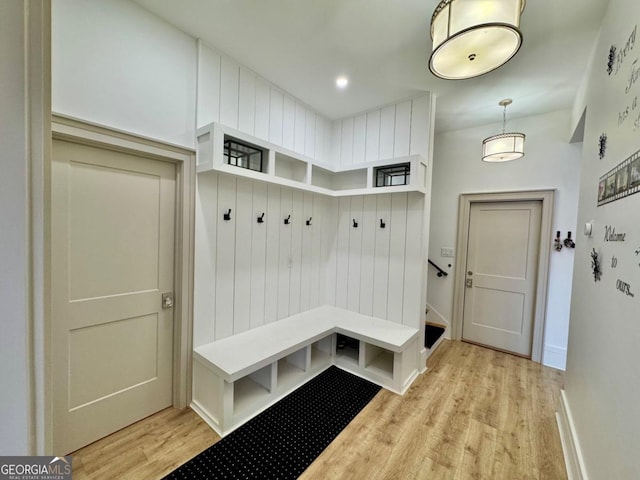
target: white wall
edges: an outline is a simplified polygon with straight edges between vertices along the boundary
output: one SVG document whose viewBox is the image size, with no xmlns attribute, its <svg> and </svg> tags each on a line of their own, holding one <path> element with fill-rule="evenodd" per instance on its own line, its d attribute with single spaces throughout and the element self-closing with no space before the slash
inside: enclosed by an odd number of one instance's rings
<svg viewBox="0 0 640 480">
<path fill-rule="evenodd" d="M 193 148 L 195 144 L 196 65 L 196 40 L 131 2 L 124 0 L 95 1 L 73 0 L 54 0 L 52 16 L 52 108 L 54 112 L 70 116 L 170 143 Z"/>
<path fill-rule="evenodd" d="M 194 345 L 200 345 L 254 328 L 323 304 L 325 254 L 322 247 L 327 232 L 332 232 L 335 216 L 328 197 L 220 173 L 208 172 L 197 175 L 196 218 L 194 326 Z M 231 208 L 231 220 L 225 221 L 222 215 Z M 256 218 L 264 213 L 264 223 L 258 223 Z M 291 214 L 290 224 L 284 224 L 284 218 Z M 311 225 L 307 226 L 305 221 L 312 217 Z"/>
<path fill-rule="evenodd" d="M 333 121 L 331 129 L 331 145 L 329 162 L 335 167 L 345 168 L 367 162 L 405 157 L 409 155 L 419 154 L 429 160 L 431 104 L 431 95 L 424 95 L 416 98 L 385 106 L 354 116 Z"/>
<path fill-rule="evenodd" d="M 576 239 L 577 200 L 581 145 L 568 144 L 571 111 L 564 111 L 510 120 L 507 129 L 526 133 L 525 156 L 517 161 L 493 164 L 481 162 L 481 143 L 484 138 L 501 131 L 501 125 L 497 124 L 456 131 L 439 133 L 435 136 L 429 256 L 434 262 L 450 272 L 450 276 L 438 278 L 434 269 L 430 268 L 428 283 L 428 302 L 447 322 L 451 322 L 453 299 L 453 259 L 440 256 L 441 247 L 455 247 L 459 194 L 466 193 L 557 188 L 553 219 L 553 231 L 561 230 L 563 239 L 569 230 Z M 563 370 L 565 363 L 574 252 L 564 248 L 561 252 L 552 251 L 549 267 L 549 285 L 544 342 L 543 363 Z M 577 244 L 583 239 L 578 236 Z"/>
<path fill-rule="evenodd" d="M 232 59 L 199 41 L 198 46 L 198 81 L 197 126 L 201 127 L 212 122 L 217 122 L 313 159 L 318 163 L 328 162 L 331 130 L 331 122 L 326 118 Z"/>
<path fill-rule="evenodd" d="M 25 66 L 25 6 L 21 0 L 0 1 L 0 116 L 0 131 L 2 135 L 2 173 L 0 177 L 0 223 L 2 230 L 0 241 L 0 298 L 3 311 L 0 323 L 0 383 L 2 390 L 0 397 L 0 455 L 25 455 L 29 453 L 29 373 L 28 366 L 29 338 L 28 317 L 29 300 L 28 285 L 29 267 L 28 236 L 29 222 L 28 188 L 27 113 Z"/>
<path fill-rule="evenodd" d="M 640 478 L 640 407 L 640 370 L 637 365 L 640 342 L 640 255 L 635 252 L 640 246 L 640 194 L 633 195 L 597 208 L 597 198 L 599 178 L 639 149 L 638 124 L 633 125 L 640 113 L 638 106 L 632 109 L 633 99 L 640 96 L 640 83 L 634 81 L 626 94 L 632 75 L 637 75 L 640 55 L 640 37 L 631 34 L 637 27 L 640 16 L 640 4 L 635 0 L 610 0 L 590 71 L 586 98 L 587 110 L 578 215 L 580 230 L 585 222 L 593 220 L 594 232 L 590 239 L 580 235 L 576 252 L 567 366 L 565 378 L 566 399 L 575 424 L 576 439 L 586 466 L 585 474 L 592 480 Z M 590 252 L 595 248 L 601 257 L 602 279 L 595 283 L 591 270 Z M 607 242 L 604 238 L 605 225 L 614 226 L 617 233 L 626 233 L 625 242 Z M 617 49 L 620 69 L 607 74 L 609 51 L 613 44 Z M 606 133 L 608 138 L 605 156 L 599 160 L 598 144 L 601 133 Z M 628 296 L 615 287 L 619 279 L 631 285 L 634 297 Z M 630 115 L 619 125 L 620 114 L 628 105 Z M 625 56 L 620 56 L 629 38 L 633 38 Z M 611 260 L 614 255 L 618 258 L 617 268 L 612 268 Z"/>
</svg>

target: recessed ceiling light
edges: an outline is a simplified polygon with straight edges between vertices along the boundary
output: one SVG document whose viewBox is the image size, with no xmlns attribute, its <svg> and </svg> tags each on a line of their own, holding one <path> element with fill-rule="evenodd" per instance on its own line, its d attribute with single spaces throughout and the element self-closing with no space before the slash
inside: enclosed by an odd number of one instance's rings
<svg viewBox="0 0 640 480">
<path fill-rule="evenodd" d="M 348 78 L 344 76 L 339 76 L 336 80 L 336 84 L 337 88 L 341 89 L 345 89 L 347 87 L 348 83 Z"/>
</svg>

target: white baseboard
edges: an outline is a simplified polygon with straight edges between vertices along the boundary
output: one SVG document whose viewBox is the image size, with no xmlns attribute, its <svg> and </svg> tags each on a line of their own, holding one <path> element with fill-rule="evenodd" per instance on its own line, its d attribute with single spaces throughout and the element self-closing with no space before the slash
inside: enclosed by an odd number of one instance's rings
<svg viewBox="0 0 640 480">
<path fill-rule="evenodd" d="M 567 350 L 568 349 L 551 345 L 543 345 L 543 359 L 542 361 L 543 365 L 565 371 L 566 365 Z"/>
<path fill-rule="evenodd" d="M 560 391 L 560 409 L 556 415 L 568 478 L 570 480 L 588 480 L 583 456 L 579 444 L 567 398 L 564 390 Z"/>
</svg>

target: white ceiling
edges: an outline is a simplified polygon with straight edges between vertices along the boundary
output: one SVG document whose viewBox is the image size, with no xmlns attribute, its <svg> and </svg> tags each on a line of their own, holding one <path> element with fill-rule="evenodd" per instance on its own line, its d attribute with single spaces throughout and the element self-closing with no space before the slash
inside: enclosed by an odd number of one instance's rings
<svg viewBox="0 0 640 480">
<path fill-rule="evenodd" d="M 191 35 L 227 54 L 331 119 L 340 118 L 430 91 L 437 93 L 436 129 L 440 131 L 463 128 L 501 121 L 502 111 L 497 102 L 506 97 L 515 99 L 508 111 L 510 118 L 570 108 L 576 91 L 585 70 L 608 0 L 528 0 L 522 17 L 521 28 L 524 39 L 520 52 L 506 65 L 482 77 L 459 81 L 447 81 L 435 78 L 429 71 L 427 64 L 431 49 L 430 18 L 439 0 L 133 0 Z M 348 75 L 350 83 L 346 91 L 337 91 L 334 79 L 340 74 Z"/>
</svg>

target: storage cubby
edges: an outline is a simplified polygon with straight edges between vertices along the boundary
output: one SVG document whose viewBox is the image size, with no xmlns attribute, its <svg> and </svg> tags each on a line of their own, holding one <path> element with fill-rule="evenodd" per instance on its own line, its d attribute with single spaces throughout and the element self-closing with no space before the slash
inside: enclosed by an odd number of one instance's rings
<svg viewBox="0 0 640 480">
<path fill-rule="evenodd" d="M 241 417 L 245 414 L 252 411 L 254 405 L 264 402 L 269 396 L 273 388 L 272 381 L 272 365 L 268 365 L 250 374 L 241 378 L 233 383 L 233 411 L 234 417 Z"/>
<path fill-rule="evenodd" d="M 393 379 L 394 352 L 371 344 L 365 344 L 364 349 L 364 368 L 370 372 L 389 379 Z"/>
<path fill-rule="evenodd" d="M 307 162 L 276 152 L 275 155 L 275 168 L 274 172 L 277 177 L 302 183 L 306 183 L 307 177 Z"/>
<path fill-rule="evenodd" d="M 359 362 L 360 340 L 338 333 L 336 336 L 336 361 L 340 362 L 346 365 L 350 365 L 356 367 L 358 366 Z"/>
<path fill-rule="evenodd" d="M 277 361 L 277 380 L 278 390 L 286 389 L 300 382 L 300 380 L 304 378 L 307 367 L 307 347 L 305 347 Z"/>
<path fill-rule="evenodd" d="M 328 336 L 312 344 L 311 349 L 310 361 L 312 370 L 321 368 L 331 364 L 332 342 L 332 336 Z"/>
<path fill-rule="evenodd" d="M 312 170 L 311 181 L 312 185 L 324 188 L 333 191 L 363 189 L 367 187 L 367 169 L 365 168 L 335 172 L 330 171 L 319 166 L 313 165 Z"/>
</svg>

